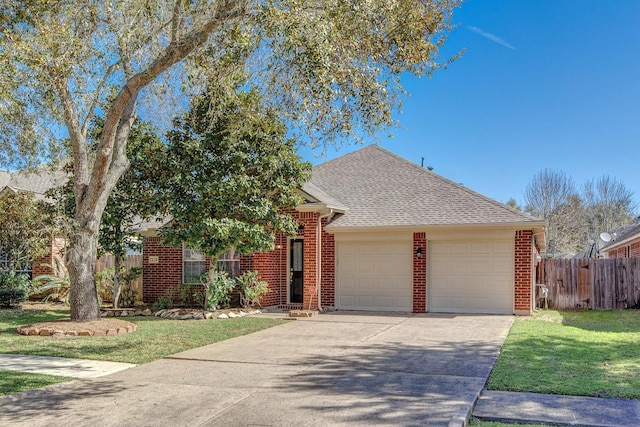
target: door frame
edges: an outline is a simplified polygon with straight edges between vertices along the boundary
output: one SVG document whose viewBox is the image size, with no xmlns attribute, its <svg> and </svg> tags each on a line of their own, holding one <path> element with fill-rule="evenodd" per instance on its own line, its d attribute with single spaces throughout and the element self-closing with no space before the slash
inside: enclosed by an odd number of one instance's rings
<svg viewBox="0 0 640 427">
<path fill-rule="evenodd" d="M 301 235 L 296 237 L 288 239 L 287 262 L 287 304 L 300 304 L 304 303 L 304 239 Z M 294 243 L 298 241 L 302 243 L 302 254 L 301 252 L 302 261 L 300 274 L 301 286 L 301 301 L 292 302 L 292 297 L 293 268 L 293 251 Z"/>
</svg>

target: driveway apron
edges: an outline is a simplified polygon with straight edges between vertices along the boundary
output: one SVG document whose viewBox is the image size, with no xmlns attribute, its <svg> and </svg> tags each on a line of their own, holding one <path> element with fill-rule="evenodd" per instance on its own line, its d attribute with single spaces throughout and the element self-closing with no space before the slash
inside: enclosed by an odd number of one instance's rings
<svg viewBox="0 0 640 427">
<path fill-rule="evenodd" d="M 78 380 L 33 391 L 0 398 L 0 425 L 27 426 L 75 425 L 100 426 L 134 425 L 139 426 L 170 426 L 394 425 L 446 426 L 453 419 L 467 416 L 484 386 L 513 320 L 512 316 L 446 315 L 410 315 L 337 312 L 296 321 L 248 335 L 187 351 L 102 378 Z"/>
</svg>

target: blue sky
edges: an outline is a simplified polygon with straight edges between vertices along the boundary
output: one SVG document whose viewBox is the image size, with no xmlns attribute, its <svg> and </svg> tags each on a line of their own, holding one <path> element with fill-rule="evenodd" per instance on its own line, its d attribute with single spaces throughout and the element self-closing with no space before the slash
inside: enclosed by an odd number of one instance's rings
<svg viewBox="0 0 640 427">
<path fill-rule="evenodd" d="M 398 115 L 400 126 L 392 140 L 381 134 L 378 145 L 419 164 L 422 158 L 439 174 L 503 203 L 512 197 L 522 204 L 524 189 L 534 174 L 545 168 L 561 169 L 580 185 L 587 180 L 607 174 L 620 180 L 635 193 L 635 200 L 640 203 L 640 0 L 468 0 L 455 10 L 453 22 L 457 24 L 441 54 L 445 57 L 466 48 L 464 55 L 446 70 L 438 71 L 431 79 L 406 76 L 402 82 L 411 94 L 404 102 L 403 113 Z M 358 146 L 347 146 L 337 151 L 330 149 L 326 157 L 315 157 L 307 150 L 299 151 L 305 159 L 317 164 L 354 150 Z"/>
</svg>

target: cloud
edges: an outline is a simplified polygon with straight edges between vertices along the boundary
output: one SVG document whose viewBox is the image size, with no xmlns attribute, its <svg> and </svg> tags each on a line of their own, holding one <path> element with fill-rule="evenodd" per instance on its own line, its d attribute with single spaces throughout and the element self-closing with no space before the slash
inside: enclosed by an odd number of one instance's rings
<svg viewBox="0 0 640 427">
<path fill-rule="evenodd" d="M 518 50 L 513 46 L 511 45 L 501 38 L 497 36 L 490 33 L 486 32 L 482 29 L 478 27 L 472 26 L 467 26 L 467 29 L 476 33 L 490 40 L 503 46 L 513 50 Z"/>
</svg>

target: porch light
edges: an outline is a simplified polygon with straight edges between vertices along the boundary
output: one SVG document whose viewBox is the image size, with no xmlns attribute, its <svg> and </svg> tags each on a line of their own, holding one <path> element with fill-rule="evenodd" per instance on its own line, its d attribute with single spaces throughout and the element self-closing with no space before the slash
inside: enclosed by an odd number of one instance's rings
<svg viewBox="0 0 640 427">
<path fill-rule="evenodd" d="M 418 247 L 416 253 L 417 258 L 422 258 L 423 251 L 421 247 Z"/>
</svg>

